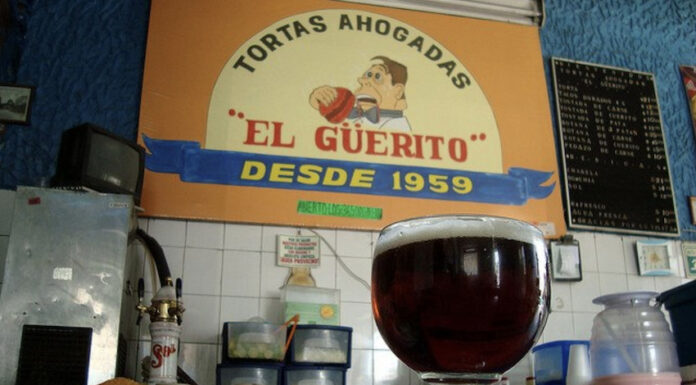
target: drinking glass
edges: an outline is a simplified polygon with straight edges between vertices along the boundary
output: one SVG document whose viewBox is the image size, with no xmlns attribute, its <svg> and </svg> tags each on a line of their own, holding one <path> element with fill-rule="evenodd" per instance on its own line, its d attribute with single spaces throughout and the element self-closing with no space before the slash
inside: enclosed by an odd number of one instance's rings
<svg viewBox="0 0 696 385">
<path fill-rule="evenodd" d="M 409 219 L 389 225 L 382 230 L 376 244 L 372 272 L 372 306 L 376 324 L 387 345 L 404 363 L 417 372 L 423 381 L 457 384 L 498 382 L 502 374 L 523 358 L 539 337 L 547 319 L 549 307 L 549 285 L 548 258 L 542 233 L 530 224 L 509 218 L 463 215 L 448 215 Z"/>
</svg>

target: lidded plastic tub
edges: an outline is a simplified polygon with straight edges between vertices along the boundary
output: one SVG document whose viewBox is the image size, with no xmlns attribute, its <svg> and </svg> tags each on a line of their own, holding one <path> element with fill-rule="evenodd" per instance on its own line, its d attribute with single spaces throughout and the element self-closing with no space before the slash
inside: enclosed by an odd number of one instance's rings
<svg viewBox="0 0 696 385">
<path fill-rule="evenodd" d="M 290 346 L 289 357 L 291 363 L 300 365 L 307 364 L 323 364 L 340 365 L 346 367 L 350 367 L 351 361 L 351 342 L 352 328 L 348 327 L 321 325 L 298 325 L 294 337 Z"/>
<path fill-rule="evenodd" d="M 605 309 L 596 315 L 593 322 L 590 350 L 590 357 L 593 378 L 622 374 L 651 373 L 679 373 L 679 367 L 674 339 L 659 303 L 655 301 L 658 293 L 652 292 L 626 292 L 602 296 L 594 299 L 592 303 L 604 305 Z"/>
<path fill-rule="evenodd" d="M 285 385 L 345 385 L 346 375 L 346 369 L 335 367 L 286 367 L 284 371 Z"/>
<path fill-rule="evenodd" d="M 329 325 L 338 326 L 340 318 L 340 290 L 333 289 L 303 286 L 286 285 L 281 291 L 281 302 L 284 308 L 285 320 L 289 319 L 295 315 L 299 315 L 299 324 L 308 324 Z"/>
<path fill-rule="evenodd" d="M 251 320 L 247 322 L 225 322 L 223 329 L 223 354 L 226 360 L 260 360 L 283 361 L 285 353 L 285 349 L 287 329 L 286 325 L 281 325 L 265 322 L 258 320 Z"/>
<path fill-rule="evenodd" d="M 282 373 L 283 365 L 280 363 L 268 363 L 264 364 L 218 364 L 216 372 L 216 385 L 247 385 L 251 384 L 260 385 L 281 385 L 282 381 Z"/>
</svg>

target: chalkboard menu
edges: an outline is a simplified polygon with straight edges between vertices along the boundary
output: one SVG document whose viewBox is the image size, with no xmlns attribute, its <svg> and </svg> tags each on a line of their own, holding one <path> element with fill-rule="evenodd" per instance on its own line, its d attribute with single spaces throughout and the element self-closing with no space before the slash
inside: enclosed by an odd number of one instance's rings
<svg viewBox="0 0 696 385">
<path fill-rule="evenodd" d="M 668 236 L 679 236 L 679 231 L 656 90 L 652 74 L 611 67 L 552 58 L 552 66 L 565 181 L 565 204 L 569 228 L 573 228 Z"/>
</svg>

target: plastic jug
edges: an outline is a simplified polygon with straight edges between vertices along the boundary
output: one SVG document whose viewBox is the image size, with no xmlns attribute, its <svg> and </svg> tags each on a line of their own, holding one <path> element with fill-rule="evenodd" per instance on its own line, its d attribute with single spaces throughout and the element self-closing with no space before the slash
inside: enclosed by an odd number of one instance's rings
<svg viewBox="0 0 696 385">
<path fill-rule="evenodd" d="M 625 374 L 638 374 L 679 373 L 679 367 L 674 339 L 664 316 L 655 300 L 658 294 L 653 292 L 628 292 L 606 295 L 594 299 L 592 303 L 604 305 L 605 309 L 596 315 L 593 323 L 590 347 L 590 356 L 593 378 Z"/>
</svg>

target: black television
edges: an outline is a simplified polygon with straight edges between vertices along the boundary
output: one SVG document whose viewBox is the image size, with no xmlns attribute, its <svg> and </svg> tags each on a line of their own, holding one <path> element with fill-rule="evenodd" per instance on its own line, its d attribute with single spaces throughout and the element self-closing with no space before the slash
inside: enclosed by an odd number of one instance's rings
<svg viewBox="0 0 696 385">
<path fill-rule="evenodd" d="M 85 123 L 67 130 L 63 132 L 54 176 L 51 181 L 51 187 L 92 190 L 105 193 L 129 194 L 133 196 L 135 205 L 139 205 L 142 189 L 144 169 L 145 150 L 136 143 L 116 135 L 96 125 L 89 123 Z"/>
</svg>

